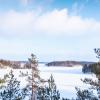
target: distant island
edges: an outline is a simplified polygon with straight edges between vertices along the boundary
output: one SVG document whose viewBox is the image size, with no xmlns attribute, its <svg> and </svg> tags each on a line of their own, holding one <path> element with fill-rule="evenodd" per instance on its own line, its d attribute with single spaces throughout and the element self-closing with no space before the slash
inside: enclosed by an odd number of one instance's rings
<svg viewBox="0 0 100 100">
<path fill-rule="evenodd" d="M 87 65 L 95 63 L 95 62 L 82 61 L 53 61 L 48 63 L 47 62 L 46 66 L 58 66 L 71 67 L 78 65 L 80 65 L 84 66 L 86 63 Z"/>
<path fill-rule="evenodd" d="M 47 66 L 54 66 L 61 67 L 59 66 L 66 67 L 71 67 L 81 65 L 81 66 L 88 65 L 95 63 L 95 62 L 81 61 L 54 61 L 50 62 L 38 62 L 39 64 L 43 64 Z M 11 68 L 17 69 L 20 68 L 18 69 L 22 68 L 20 69 L 26 68 L 30 69 L 31 67 L 28 61 L 12 61 L 8 60 L 0 59 L 0 68 L 6 68 L 10 67 Z"/>
</svg>

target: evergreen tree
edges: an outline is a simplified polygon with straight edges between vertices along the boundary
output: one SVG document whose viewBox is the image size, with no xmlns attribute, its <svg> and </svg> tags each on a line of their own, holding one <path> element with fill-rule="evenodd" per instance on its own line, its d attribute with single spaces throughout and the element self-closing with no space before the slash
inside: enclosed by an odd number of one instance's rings
<svg viewBox="0 0 100 100">
<path fill-rule="evenodd" d="M 100 62 L 100 48 L 95 48 L 94 51 L 95 52 L 97 56 L 96 56 L 99 60 Z"/>
<path fill-rule="evenodd" d="M 84 73 L 87 73 L 88 72 L 88 68 L 87 64 L 85 64 L 82 69 L 83 74 Z"/>
<path fill-rule="evenodd" d="M 47 82 L 48 82 L 48 86 L 44 87 L 39 87 L 37 93 L 38 91 L 37 95 L 37 99 L 40 100 L 60 100 L 60 94 L 56 87 L 52 74 L 50 78 Z"/>
<path fill-rule="evenodd" d="M 6 84 L 4 88 L 2 88 L 2 91 L 0 93 L 0 99 L 5 100 L 24 100 L 25 96 L 25 92 L 26 92 L 24 88 L 23 91 L 21 91 L 20 86 L 20 82 L 16 80 L 18 79 L 14 78 L 13 71 L 12 71 L 7 75 L 8 77 L 6 80 L 7 86 Z"/>
<path fill-rule="evenodd" d="M 76 100 L 99 100 L 93 93 L 93 91 L 89 90 L 81 90 L 78 88 L 76 88 L 77 93 L 76 96 L 77 94 Z"/>
<path fill-rule="evenodd" d="M 82 72 L 85 73 L 91 73 L 92 71 L 91 63 L 90 65 L 85 64 L 82 69 Z"/>
<path fill-rule="evenodd" d="M 26 75 L 28 76 L 28 80 L 29 84 L 27 85 L 27 89 L 29 92 L 30 95 L 31 93 L 31 98 L 30 96 L 31 100 L 36 100 L 36 93 L 37 89 L 39 86 L 40 81 L 41 79 L 39 75 L 39 71 L 37 67 L 38 67 L 38 61 L 36 60 L 36 56 L 33 54 L 31 54 L 31 58 L 28 59 L 29 63 L 28 61 L 28 67 L 32 69 L 32 70 L 31 74 Z"/>
<path fill-rule="evenodd" d="M 95 63 L 90 65 L 92 73 L 94 73 L 96 76 L 98 80 L 94 81 L 92 79 L 86 78 L 83 80 L 82 81 L 87 84 L 90 84 L 91 86 L 91 88 L 85 90 L 81 90 L 78 88 L 76 88 L 77 92 L 77 96 L 76 100 L 100 100 L 100 62 L 97 63 Z M 98 49 L 94 49 L 95 52 L 97 56 L 96 56 L 99 60 L 100 61 L 100 48 L 96 48 Z M 97 91 L 97 95 L 98 96 L 94 95 L 93 91 L 96 90 Z"/>
</svg>

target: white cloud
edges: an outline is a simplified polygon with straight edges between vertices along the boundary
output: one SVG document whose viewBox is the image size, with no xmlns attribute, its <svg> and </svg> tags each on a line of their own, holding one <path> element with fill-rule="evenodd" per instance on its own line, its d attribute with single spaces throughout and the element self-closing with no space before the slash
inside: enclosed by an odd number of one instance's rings
<svg viewBox="0 0 100 100">
<path fill-rule="evenodd" d="M 38 34 L 55 35 L 71 35 L 76 36 L 74 35 L 89 34 L 94 33 L 99 34 L 100 30 L 100 22 L 99 22 L 94 19 L 84 18 L 84 19 L 79 16 L 70 16 L 68 11 L 67 9 L 63 9 L 61 10 L 54 10 L 50 12 L 42 13 L 43 14 L 36 12 L 32 11 L 26 12 L 22 12 L 10 11 L 6 13 L 0 14 L 0 35 L 16 35 L 21 36 Z"/>
<path fill-rule="evenodd" d="M 32 12 L 27 12 L 23 13 L 19 12 L 11 11 L 5 14 L 2 14 L 0 18 L 0 26 L 1 34 L 10 35 L 17 35 L 15 34 L 19 35 L 17 34 L 24 35 L 22 34 L 26 35 L 24 34 L 30 34 L 28 33 L 33 32 L 32 28 L 33 30 L 34 20 L 35 14 Z"/>
</svg>

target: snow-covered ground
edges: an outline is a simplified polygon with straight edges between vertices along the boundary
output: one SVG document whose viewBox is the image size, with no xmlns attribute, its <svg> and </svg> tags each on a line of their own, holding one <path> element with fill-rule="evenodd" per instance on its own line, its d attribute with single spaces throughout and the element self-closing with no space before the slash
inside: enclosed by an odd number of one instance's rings
<svg viewBox="0 0 100 100">
<path fill-rule="evenodd" d="M 76 97 L 76 92 L 75 87 L 79 87 L 79 88 L 83 89 L 88 87 L 88 85 L 84 84 L 81 80 L 81 79 L 88 78 L 96 79 L 95 76 L 96 75 L 88 74 L 83 74 L 82 71 L 82 66 L 66 67 L 59 67 L 51 66 L 53 67 L 48 67 L 41 65 L 40 66 L 42 67 L 39 67 L 40 71 L 41 78 L 42 77 L 46 79 L 48 79 L 48 76 L 49 78 L 51 74 L 52 74 L 55 80 L 55 82 L 57 86 L 58 90 L 59 89 L 61 96 L 62 97 L 69 98 Z"/>
<path fill-rule="evenodd" d="M 76 97 L 76 92 L 75 87 L 77 87 L 82 88 L 82 89 L 87 87 L 87 85 L 86 84 L 82 84 L 84 83 L 79 79 L 89 78 L 96 79 L 94 75 L 90 74 L 83 74 L 82 71 L 82 66 L 68 67 L 59 67 L 51 66 L 53 67 L 48 67 L 43 64 L 39 64 L 40 76 L 44 79 L 49 79 L 49 78 L 51 75 L 52 73 L 53 76 L 58 89 L 60 91 L 61 97 L 69 98 Z M 30 72 L 31 71 L 27 69 L 17 69 L 15 70 L 14 71 L 15 77 L 17 77 L 20 82 L 21 80 L 21 86 L 25 86 L 26 85 L 26 81 L 24 77 L 23 78 L 19 78 L 19 74 L 20 70 L 22 71 L 23 70 L 24 72 L 28 72 L 26 71 Z M 0 69 L 0 77 L 4 77 L 2 76 L 7 73 L 12 69 Z"/>
</svg>

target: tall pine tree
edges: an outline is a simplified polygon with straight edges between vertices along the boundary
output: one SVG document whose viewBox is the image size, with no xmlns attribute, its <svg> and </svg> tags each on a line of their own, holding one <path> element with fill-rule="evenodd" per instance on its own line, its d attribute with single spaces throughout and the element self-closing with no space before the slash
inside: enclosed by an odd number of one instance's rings
<svg viewBox="0 0 100 100">
<path fill-rule="evenodd" d="M 39 75 L 38 65 L 38 61 L 36 60 L 36 56 L 33 54 L 31 54 L 31 58 L 28 59 L 28 64 L 29 68 L 33 69 L 32 70 L 31 74 L 28 74 L 28 80 L 29 84 L 27 86 L 30 92 L 31 96 L 31 100 L 36 100 L 36 93 L 38 86 L 39 88 L 40 79 L 41 79 Z"/>
</svg>

